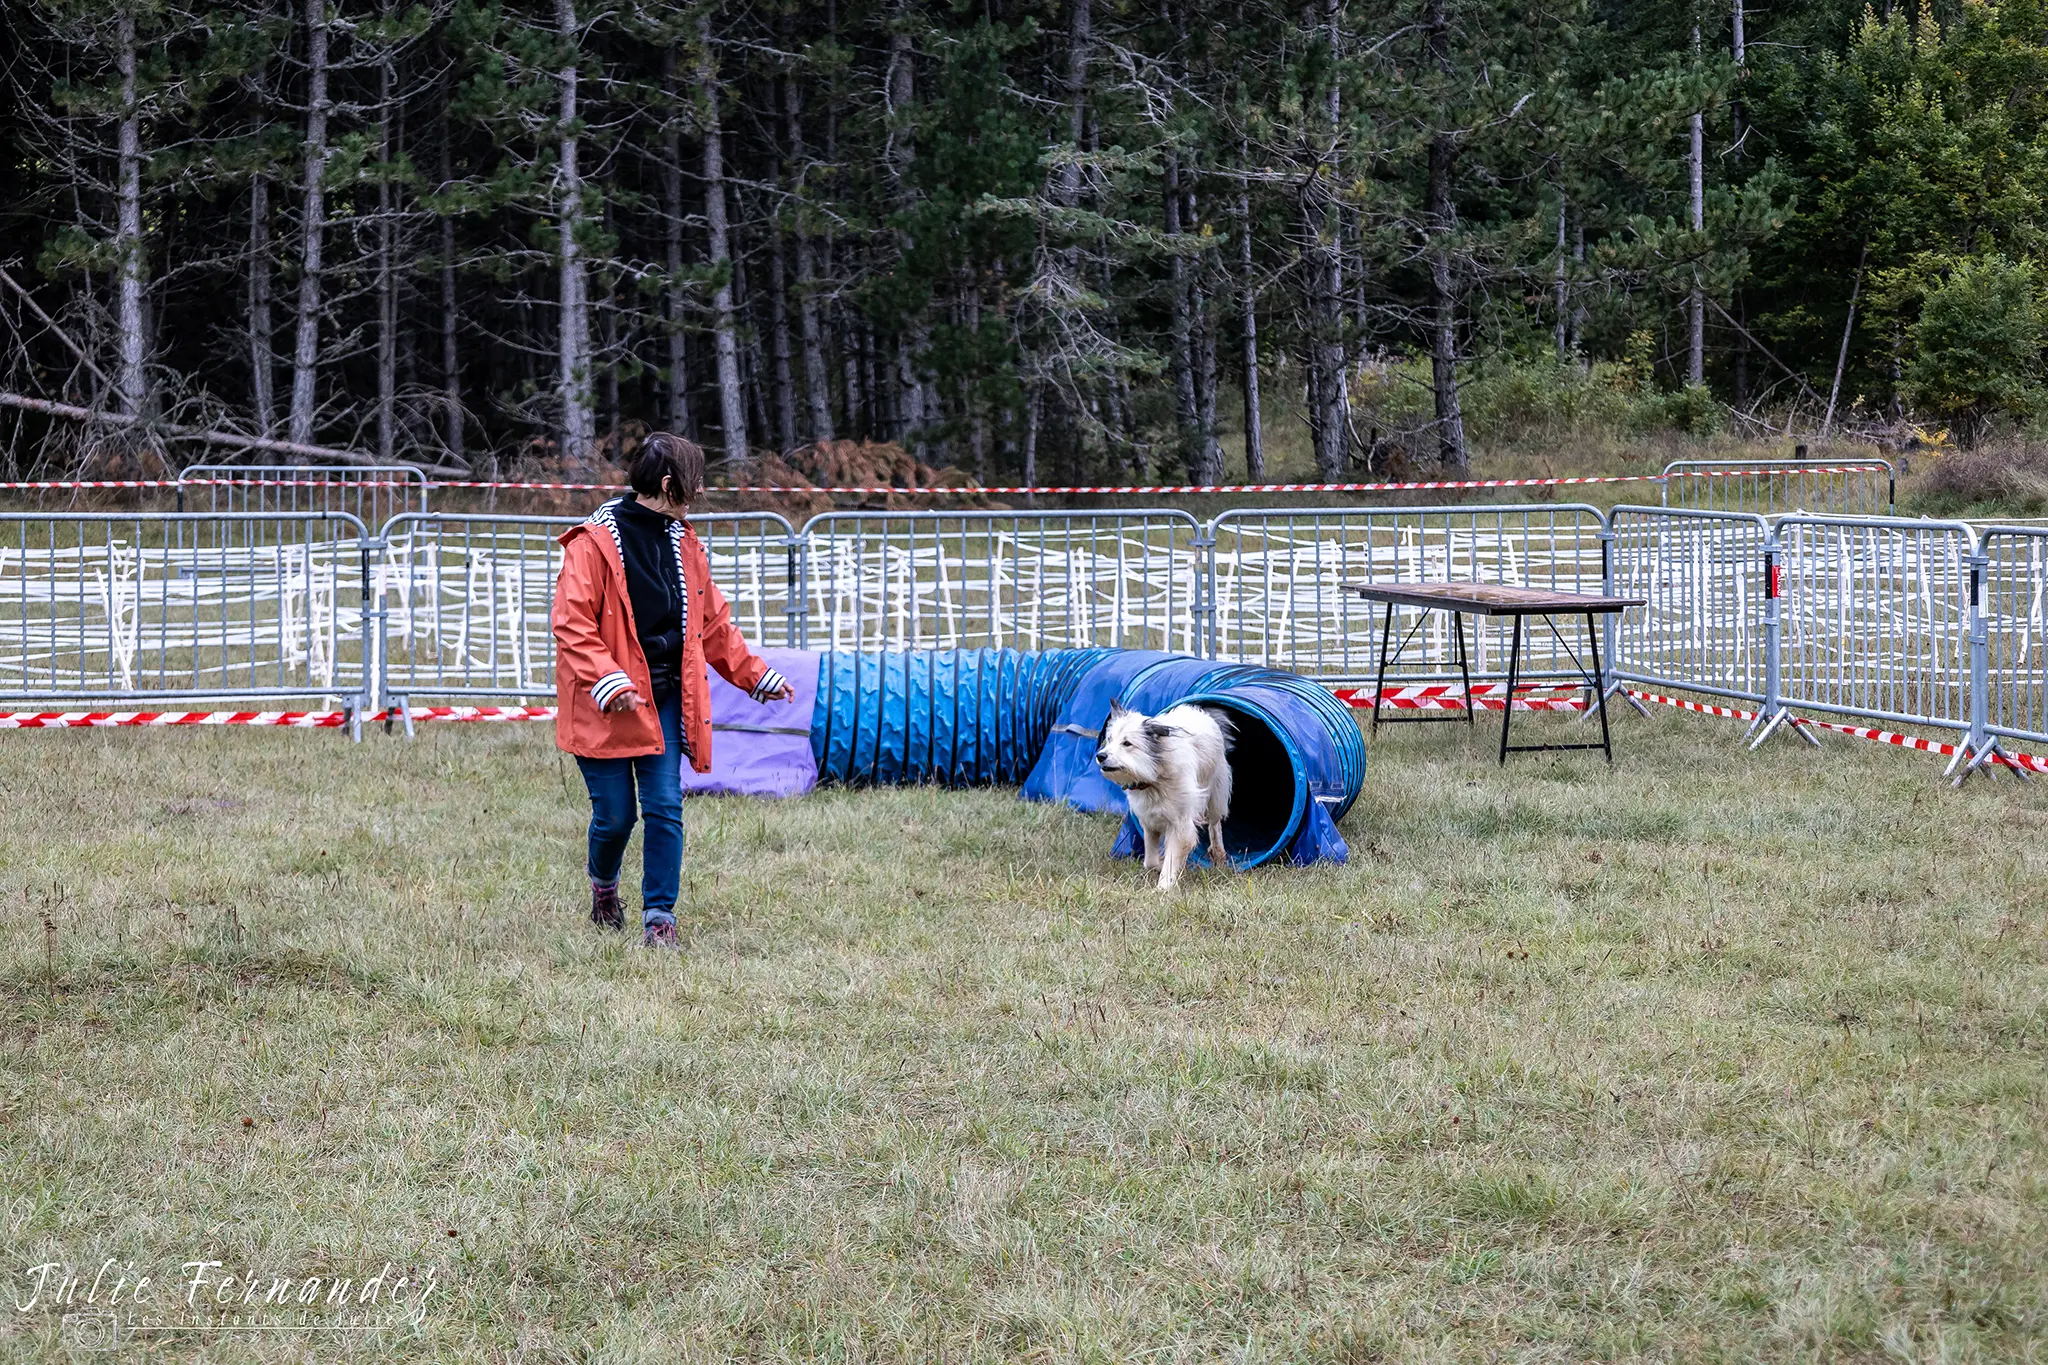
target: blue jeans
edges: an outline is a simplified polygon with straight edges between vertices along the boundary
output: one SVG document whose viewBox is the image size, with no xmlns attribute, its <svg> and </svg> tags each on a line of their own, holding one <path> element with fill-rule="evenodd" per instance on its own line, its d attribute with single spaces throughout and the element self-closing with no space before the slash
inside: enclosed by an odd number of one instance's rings
<svg viewBox="0 0 2048 1365">
<path fill-rule="evenodd" d="M 615 886 L 636 820 L 636 785 L 640 813 L 644 816 L 642 892 L 643 925 L 673 924 L 684 844 L 680 776 L 680 698 L 670 700 L 658 710 L 664 745 L 663 753 L 630 758 L 596 759 L 577 757 L 593 807 L 588 837 L 588 872 L 593 882 Z"/>
</svg>

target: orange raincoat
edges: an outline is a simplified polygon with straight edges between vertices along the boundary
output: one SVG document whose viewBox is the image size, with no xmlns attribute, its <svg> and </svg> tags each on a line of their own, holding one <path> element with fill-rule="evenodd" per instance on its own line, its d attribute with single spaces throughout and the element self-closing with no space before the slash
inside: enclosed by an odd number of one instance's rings
<svg viewBox="0 0 2048 1365">
<path fill-rule="evenodd" d="M 557 745 L 566 752 L 588 758 L 633 757 L 660 753 L 665 746 L 652 700 L 650 672 L 636 632 L 621 554 L 606 506 L 559 537 L 565 553 L 553 604 L 552 625 L 557 645 Z M 712 747 L 711 703 L 707 664 L 741 691 L 754 692 L 773 670 L 753 652 L 732 620 L 728 602 L 711 578 L 704 546 L 685 521 L 673 535 L 686 594 L 686 622 L 680 670 L 681 733 L 694 771 L 710 770 Z M 606 713 L 598 698 L 609 698 L 629 683 L 648 704 L 626 712 Z"/>
</svg>

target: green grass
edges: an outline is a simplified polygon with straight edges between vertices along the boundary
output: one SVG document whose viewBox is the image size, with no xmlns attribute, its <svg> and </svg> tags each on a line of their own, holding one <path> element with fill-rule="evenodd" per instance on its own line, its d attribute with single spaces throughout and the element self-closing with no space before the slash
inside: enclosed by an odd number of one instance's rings
<svg viewBox="0 0 2048 1365">
<path fill-rule="evenodd" d="M 206 1258 L 269 1275 L 372 1275 L 384 1261 L 439 1277 L 420 1326 L 365 1335 L 171 1335 L 136 1340 L 114 1358 L 180 1360 L 1802 1360 L 2025 1361 L 2047 1357 L 2048 784 L 1943 788 L 1930 761 L 1845 740 L 1744 754 L 1729 723 L 1664 714 L 1616 720 L 1622 754 L 1611 775 L 1585 754 L 1491 763 L 1488 728 L 1409 727 L 1376 740 L 1348 867 L 1200 876 L 1170 899 L 1106 856 L 1112 824 L 989 791 L 829 792 L 786 804 L 711 802 L 690 808 L 683 955 L 647 955 L 586 925 L 580 871 L 582 788 L 543 727 L 425 726 L 418 743 L 275 731 L 0 735 L 0 1071 L 0 1358 L 69 1359 L 54 1311 L 16 1312 L 26 1265 L 116 1259 L 159 1274 L 182 1312 L 181 1263 Z"/>
</svg>

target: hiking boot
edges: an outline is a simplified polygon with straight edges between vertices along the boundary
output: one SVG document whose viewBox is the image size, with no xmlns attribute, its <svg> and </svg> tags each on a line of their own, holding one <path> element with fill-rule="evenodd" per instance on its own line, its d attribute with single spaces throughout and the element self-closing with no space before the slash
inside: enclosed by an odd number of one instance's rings
<svg viewBox="0 0 2048 1365">
<path fill-rule="evenodd" d="M 605 886 L 592 880 L 590 920 L 599 929 L 623 930 L 623 917 L 616 884 Z"/>
<path fill-rule="evenodd" d="M 640 946 L 650 949 L 679 949 L 681 945 L 676 927 L 673 922 L 661 922 L 645 926 Z"/>
</svg>

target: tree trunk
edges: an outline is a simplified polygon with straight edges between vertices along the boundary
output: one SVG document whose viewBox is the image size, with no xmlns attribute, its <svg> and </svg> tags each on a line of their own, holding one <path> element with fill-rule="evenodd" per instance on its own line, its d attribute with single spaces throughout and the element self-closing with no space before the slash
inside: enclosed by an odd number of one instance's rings
<svg viewBox="0 0 2048 1365">
<path fill-rule="evenodd" d="M 1078 153 L 1084 137 L 1088 70 L 1092 49 L 1092 0 L 1072 0 L 1065 86 L 1068 110 L 1069 138 Z M 1069 158 L 1059 169 L 1056 192 L 1058 201 L 1064 207 L 1075 207 L 1080 201 L 1081 171 L 1077 156 Z"/>
<path fill-rule="evenodd" d="M 1334 182 L 1338 174 L 1341 85 L 1333 68 L 1325 95 L 1325 146 L 1317 151 L 1314 180 L 1306 198 L 1310 216 L 1309 233 L 1313 247 L 1311 301 L 1312 359 L 1315 418 L 1313 422 L 1318 472 L 1326 482 L 1342 478 L 1349 449 L 1342 305 L 1343 301 L 1341 215 L 1334 202 Z M 1323 0 L 1323 17 L 1333 62 L 1341 48 L 1340 0 Z"/>
<path fill-rule="evenodd" d="M 717 273 L 713 297 L 714 350 L 720 398 L 723 442 L 727 459 L 744 461 L 749 451 L 745 396 L 742 387 L 734 311 L 733 265 L 727 211 L 718 76 L 711 46 L 709 14 L 699 19 L 698 82 L 707 113 L 703 136 L 703 170 L 710 262 Z"/>
<path fill-rule="evenodd" d="M 781 451 L 785 453 L 797 447 L 795 389 L 793 376 L 786 271 L 781 234 L 771 231 L 769 260 L 770 278 L 769 308 L 774 376 L 776 421 Z"/>
<path fill-rule="evenodd" d="M 888 135 L 884 156 L 894 197 L 900 209 L 907 210 L 915 202 L 907 174 L 915 154 L 915 145 L 907 118 L 914 99 L 914 70 L 911 38 L 906 26 L 909 5 L 899 0 L 894 5 L 884 92 Z M 896 436 L 923 459 L 924 445 L 921 433 L 927 421 L 926 388 L 919 366 L 928 347 L 928 329 L 921 312 L 908 320 L 906 333 L 897 341 L 894 382 L 898 393 Z M 899 256 L 907 256 L 914 244 L 907 233 L 898 233 Z"/>
<path fill-rule="evenodd" d="M 681 139 L 679 110 L 671 110 L 664 124 L 662 173 L 667 280 L 663 290 L 666 365 L 664 414 L 670 430 L 694 440 L 694 423 L 690 408 L 687 344 L 688 299 L 681 281 L 684 269 L 683 232 L 685 218 Z M 677 86 L 674 48 L 663 50 L 663 86 L 679 106 L 683 97 Z"/>
<path fill-rule="evenodd" d="M 1572 298 L 1570 344 L 1574 353 L 1582 352 L 1582 339 L 1587 310 L 1581 296 L 1575 294 Z M 1586 257 L 1585 228 L 1582 216 L 1574 228 L 1573 258 L 1575 271 L 1583 277 L 1583 268 Z M 1590 370 L 1590 361 L 1581 353 L 1580 360 L 1581 368 Z"/>
<path fill-rule="evenodd" d="M 328 154 L 328 27 L 323 0 L 303 0 L 308 36 L 308 106 L 304 182 L 300 275 L 297 302 L 292 401 L 288 432 L 292 443 L 304 445 L 312 442 L 315 413 L 322 283 L 322 254 L 325 223 L 324 172 Z"/>
<path fill-rule="evenodd" d="M 799 323 L 805 380 L 809 440 L 814 444 L 834 440 L 830 387 L 823 330 L 816 294 L 816 264 L 813 243 L 801 208 L 809 171 L 803 142 L 801 84 L 793 73 L 784 79 L 785 138 L 796 170 L 796 219 L 793 231 Z"/>
<path fill-rule="evenodd" d="M 619 352 L 619 311 L 612 293 L 613 286 L 600 275 L 606 297 L 597 313 L 602 347 L 593 356 L 593 363 L 601 368 L 604 375 L 604 413 L 606 421 L 606 452 L 610 463 L 623 465 L 621 391 L 618 358 Z M 607 235 L 612 231 L 609 211 L 607 217 Z"/>
<path fill-rule="evenodd" d="M 1111 406 L 1111 423 L 1118 440 L 1129 454 L 1131 476 L 1135 482 L 1144 482 L 1147 470 L 1144 450 L 1132 436 L 1132 403 L 1127 376 L 1121 372 L 1112 372 L 1107 385 Z"/>
<path fill-rule="evenodd" d="M 276 420 L 274 387 L 273 326 L 270 266 L 269 177 L 259 172 L 251 178 L 249 257 L 249 335 L 252 408 L 260 435 L 273 435 Z"/>
<path fill-rule="evenodd" d="M 1690 225 L 1696 235 L 1704 230 L 1704 114 L 1696 110 L 1690 117 L 1690 144 L 1688 161 Z M 1687 384 L 1695 387 L 1704 383 L 1704 344 L 1705 298 L 1697 264 L 1689 300 Z M 1692 32 L 1696 53 L 1700 43 L 1700 31 L 1696 26 Z"/>
<path fill-rule="evenodd" d="M 378 173 L 375 238 L 377 313 L 376 367 L 377 389 L 376 422 L 377 453 L 380 460 L 389 464 L 395 454 L 395 409 L 397 342 L 397 283 L 393 246 L 394 193 L 389 173 L 392 145 L 390 125 L 395 101 L 396 75 L 394 57 L 387 45 L 379 64 Z M 385 0 L 384 18 L 390 20 L 390 0 Z"/>
<path fill-rule="evenodd" d="M 1022 457 L 1022 482 L 1025 487 L 1037 487 L 1038 480 L 1037 446 L 1041 420 L 1041 392 L 1034 384 L 1027 392 L 1026 403 L 1026 429 Z M 1035 495 L 1027 495 L 1027 501 L 1035 503 Z"/>
<path fill-rule="evenodd" d="M 1732 363 L 1733 405 L 1740 408 L 1747 406 L 1750 395 L 1749 364 L 1749 344 L 1746 336 L 1738 335 L 1734 343 L 1734 353 Z M 1746 305 L 1742 295 L 1738 289 L 1734 302 L 1734 311 L 1738 321 L 1746 331 L 1747 320 Z"/>
<path fill-rule="evenodd" d="M 1568 203 L 1561 194 L 1558 211 L 1558 228 L 1556 242 L 1556 263 L 1554 269 L 1554 343 L 1557 357 L 1561 364 L 1570 354 L 1568 312 L 1569 308 L 1566 259 L 1568 223 Z"/>
<path fill-rule="evenodd" d="M 441 363 L 444 394 L 445 438 L 450 457 L 457 463 L 465 462 L 465 419 L 460 378 L 459 331 L 459 297 L 455 255 L 456 246 L 453 215 L 444 212 L 440 217 Z M 452 131 L 444 113 L 442 125 L 440 178 L 444 194 L 453 182 Z"/>
<path fill-rule="evenodd" d="M 1204 281 L 1210 270 L 1206 256 L 1196 260 L 1190 273 L 1190 323 L 1195 343 L 1194 370 L 1197 404 L 1199 463 L 1193 473 L 1193 483 L 1208 485 L 1220 483 L 1222 476 L 1222 452 L 1217 437 L 1216 387 L 1217 373 L 1216 339 Z M 1196 217 L 1195 198 L 1189 192 L 1184 222 L 1192 224 Z"/>
<path fill-rule="evenodd" d="M 1082 182 L 1079 154 L 1086 131 L 1087 76 L 1092 53 L 1092 0 L 1072 0 L 1065 85 L 1067 101 L 1069 138 L 1076 151 L 1059 169 L 1054 187 L 1055 200 L 1060 206 L 1071 209 L 1079 206 Z M 1067 245 L 1059 254 L 1059 267 L 1068 290 L 1079 292 L 1081 279 L 1081 255 L 1079 243 Z"/>
<path fill-rule="evenodd" d="M 1251 231 L 1249 188 L 1241 186 L 1237 201 L 1239 272 L 1239 299 L 1242 347 L 1242 389 L 1244 409 L 1244 442 L 1247 481 L 1256 482 L 1264 480 L 1264 461 L 1256 314 L 1256 289 Z M 1248 139 L 1240 138 L 1240 166 L 1248 170 L 1250 165 Z"/>
<path fill-rule="evenodd" d="M 814 444 L 835 440 L 829 375 L 824 337 L 816 295 L 816 273 L 811 238 L 800 227 L 795 244 L 797 267 L 798 299 L 811 440 Z"/>
<path fill-rule="evenodd" d="M 562 410 L 561 455 L 570 468 L 582 468 L 590 457 L 595 428 L 589 333 L 588 272 L 581 241 L 583 188 L 579 163 L 579 70 L 573 56 L 557 73 L 560 82 L 558 168 L 556 188 L 560 270 L 557 387 Z M 574 55 L 579 37 L 574 0 L 554 0 L 558 35 Z"/>
<path fill-rule="evenodd" d="M 985 402 L 975 392 L 970 381 L 963 379 L 961 390 L 962 401 L 969 418 L 969 440 L 977 482 L 987 484 L 987 426 Z M 962 268 L 959 290 L 966 335 L 978 338 L 982 319 L 981 287 L 973 267 L 969 265 Z"/>
<path fill-rule="evenodd" d="M 1868 255 L 1868 241 L 1865 242 L 1855 274 L 1842 337 L 1819 438 L 1824 441 L 1830 437 L 1849 350 L 1860 294 L 1860 285 Z"/>
<path fill-rule="evenodd" d="M 117 60 L 121 82 L 121 107 L 118 131 L 118 168 L 115 283 L 119 362 L 116 372 L 116 403 L 122 416 L 142 417 L 147 406 L 145 284 L 147 269 L 144 249 L 140 181 L 141 148 L 135 25 L 132 10 L 124 7 L 120 12 Z"/>
<path fill-rule="evenodd" d="M 751 433 L 758 433 L 760 439 L 769 439 L 772 428 L 766 403 L 767 373 L 764 365 L 761 341 L 764 329 L 761 324 L 758 296 L 752 290 L 746 267 L 746 250 L 743 244 L 735 247 L 733 257 L 736 320 L 741 344 L 741 371 L 743 391 L 747 398 Z"/>
<path fill-rule="evenodd" d="M 1185 229 L 1182 217 L 1183 204 L 1178 153 L 1167 153 L 1163 210 L 1166 234 L 1176 245 L 1170 257 L 1172 358 L 1178 452 L 1188 479 L 1199 483 L 1198 472 L 1203 463 L 1196 375 L 1196 340 L 1194 333 L 1190 261 L 1177 248 Z"/>
<path fill-rule="evenodd" d="M 1456 371 L 1456 293 L 1450 257 L 1450 235 L 1456 226 L 1452 180 L 1458 150 L 1454 134 L 1440 128 L 1431 139 L 1428 156 L 1427 220 L 1431 239 L 1429 257 L 1432 303 L 1431 338 L 1432 383 L 1439 462 L 1460 472 L 1469 464 Z M 1450 75 L 1449 26 L 1445 0 L 1426 0 L 1426 18 L 1429 51 L 1440 72 Z"/>
<path fill-rule="evenodd" d="M 1733 149 L 1737 157 L 1741 156 L 1746 130 L 1746 113 L 1742 98 L 1742 89 L 1746 74 L 1746 18 L 1743 0 L 1732 0 L 1732 58 L 1735 74 L 1735 92 L 1730 107 L 1733 138 Z"/>
<path fill-rule="evenodd" d="M 873 430 L 865 407 L 867 390 L 862 380 L 862 348 L 859 328 L 841 312 L 841 350 L 843 373 L 843 411 L 847 435 L 865 438 Z"/>
</svg>

